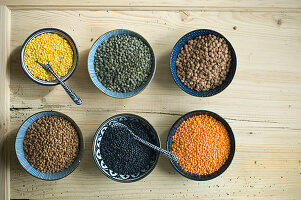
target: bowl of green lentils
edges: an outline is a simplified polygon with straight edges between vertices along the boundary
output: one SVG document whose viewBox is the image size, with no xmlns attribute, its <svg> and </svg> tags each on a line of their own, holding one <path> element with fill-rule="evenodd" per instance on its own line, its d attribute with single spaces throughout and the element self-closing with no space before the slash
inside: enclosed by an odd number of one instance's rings
<svg viewBox="0 0 301 200">
<path fill-rule="evenodd" d="M 155 71 L 155 58 L 153 50 L 147 40 L 137 33 L 129 30 L 118 29 L 120 30 L 114 30 L 106 33 L 97 39 L 90 50 L 88 58 L 88 68 L 89 74 L 94 84 L 104 93 L 112 97 L 121 98 L 126 98 L 134 96 L 143 91 L 150 82 L 151 81 Z"/>
</svg>

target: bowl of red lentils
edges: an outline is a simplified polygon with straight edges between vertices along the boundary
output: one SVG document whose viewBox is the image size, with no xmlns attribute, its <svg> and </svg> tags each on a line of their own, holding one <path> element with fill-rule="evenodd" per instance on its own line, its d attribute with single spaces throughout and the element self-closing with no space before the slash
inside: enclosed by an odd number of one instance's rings
<svg viewBox="0 0 301 200">
<path fill-rule="evenodd" d="M 21 51 L 21 64 L 24 71 L 27 76 L 33 81 L 39 84 L 47 86 L 53 86 L 59 84 L 59 83 L 51 73 L 35 62 L 37 61 L 43 64 L 49 64 L 57 75 L 64 81 L 71 77 L 75 70 L 78 64 L 78 50 L 74 41 L 70 35 L 63 31 L 59 29 L 53 28 L 45 28 L 36 31 L 29 36 L 25 41 L 22 46 Z"/>
<path fill-rule="evenodd" d="M 221 34 L 215 31 L 206 29 L 198 29 L 200 30 L 195 30 L 184 35 L 175 45 L 171 53 L 170 64 L 171 72 L 175 82 L 182 90 L 191 95 L 199 97 L 205 97 L 212 96 L 219 93 L 229 86 L 233 79 L 235 74 L 237 63 L 235 51 L 230 42 Z"/>
<path fill-rule="evenodd" d="M 167 142 L 167 150 L 172 152 L 178 156 L 178 162 L 170 161 L 173 167 L 182 175 L 187 178 L 198 181 L 206 181 L 217 177 L 223 173 L 230 165 L 233 159 L 235 151 L 235 140 L 233 132 L 228 123 L 219 115 L 210 111 L 202 110 L 197 110 L 188 113 L 180 117 L 172 126 L 168 135 Z"/>
</svg>

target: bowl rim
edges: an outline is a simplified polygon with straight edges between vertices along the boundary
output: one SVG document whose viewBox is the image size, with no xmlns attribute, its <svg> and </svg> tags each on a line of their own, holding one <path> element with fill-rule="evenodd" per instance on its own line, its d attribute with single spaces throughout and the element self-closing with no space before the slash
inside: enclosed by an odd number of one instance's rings
<svg viewBox="0 0 301 200">
<path fill-rule="evenodd" d="M 232 162 L 234 158 L 236 150 L 236 147 L 235 136 L 231 127 L 225 119 L 216 113 L 213 112 L 208 110 L 193 110 L 183 115 L 176 120 L 171 127 L 168 133 L 166 143 L 166 149 L 170 151 L 170 146 L 169 144 L 171 139 L 171 144 L 172 142 L 173 135 L 172 134 L 183 122 L 190 118 L 191 118 L 191 116 L 186 119 L 179 124 L 179 126 L 175 127 L 178 123 L 189 115 L 194 113 L 196 114 L 192 116 L 197 116 L 209 113 L 211 117 L 213 117 L 217 120 L 221 122 L 225 127 L 229 129 L 228 134 L 230 138 L 233 137 L 232 143 L 233 143 L 230 149 L 234 151 L 230 151 L 229 156 L 225 163 L 216 171 L 210 174 L 213 174 L 217 172 L 224 166 L 225 166 L 220 172 L 215 175 L 211 177 L 203 178 L 190 177 L 185 174 L 175 165 L 174 161 L 169 160 L 174 169 L 180 174 L 186 178 L 196 181 L 207 181 L 216 178 L 222 174 L 228 169 Z M 217 117 L 221 119 L 219 119 L 215 118 Z M 181 168 L 184 172 L 185 170 Z M 208 175 L 204 175 L 206 176 L 210 175 L 209 173 Z M 227 165 L 224 164 L 228 163 L 227 164 Z"/>
<path fill-rule="evenodd" d="M 174 81 L 178 87 L 186 93 L 192 96 L 199 97 L 210 97 L 218 94 L 225 90 L 231 83 L 233 80 L 234 79 L 237 67 L 237 58 L 235 50 L 230 42 L 225 36 L 218 32 L 210 29 L 195 29 L 185 34 L 177 41 L 173 47 L 170 55 L 169 64 L 170 72 L 172 76 Z M 195 91 L 200 94 L 200 95 L 196 95 L 187 90 L 191 90 L 193 89 L 190 89 L 180 81 L 183 86 L 180 86 L 176 80 L 176 78 L 173 73 L 172 70 L 172 59 L 175 49 L 176 46 L 188 35 L 195 32 L 199 32 L 200 31 L 207 31 L 212 33 L 204 34 L 205 35 L 213 34 L 223 38 L 227 43 L 234 56 L 232 57 L 231 66 L 233 61 L 235 64 L 233 70 L 233 78 L 232 76 L 229 82 L 224 88 L 217 92 L 212 93 L 208 95 L 201 95 L 201 93 L 201 92 L 205 92 L 204 91 L 200 91 L 192 90 Z M 216 89 L 218 87 L 222 86 L 222 83 L 221 85 L 207 91 L 206 92 Z M 177 55 L 176 55 L 177 57 L 179 56 Z M 177 70 L 176 67 L 175 70 Z"/>
<path fill-rule="evenodd" d="M 153 171 L 157 164 L 159 159 L 160 153 L 158 152 L 154 163 L 152 167 L 148 170 L 149 171 L 139 178 L 135 179 L 136 180 L 124 181 L 115 179 L 105 173 L 104 172 L 102 168 L 98 165 L 95 156 L 96 158 L 94 151 L 95 142 L 97 138 L 96 138 L 100 129 L 108 122 L 113 119 L 117 117 L 126 115 L 136 117 L 143 120 L 149 125 L 151 126 L 154 131 L 159 143 L 159 147 L 161 147 L 161 143 L 160 138 L 157 132 L 153 126 L 144 118 L 138 115 L 130 113 L 120 113 L 122 114 L 117 114 L 110 117 L 103 122 L 97 129 L 93 138 L 92 149 L 92 156 L 95 164 L 100 171 L 107 177 L 114 181 L 122 183 L 132 183 L 141 180 L 146 177 Z"/>
<path fill-rule="evenodd" d="M 20 60 L 22 68 L 27 77 L 37 84 L 45 86 L 54 86 L 60 84 L 57 80 L 56 82 L 47 81 L 45 82 L 49 82 L 47 84 L 45 83 L 39 82 L 40 79 L 36 77 L 38 80 L 34 79 L 35 78 L 31 77 L 35 75 L 30 76 L 26 70 L 24 69 L 27 68 L 28 68 L 26 64 L 25 66 L 24 56 L 22 56 L 22 54 L 24 55 L 26 47 L 27 47 L 28 43 L 29 42 L 36 37 L 41 35 L 45 33 L 56 33 L 53 31 L 59 32 L 68 37 L 73 44 L 75 48 L 75 53 L 73 50 L 73 54 L 77 54 L 75 56 L 75 61 L 74 68 L 72 64 L 72 68 L 73 68 L 69 75 L 61 78 L 61 79 L 64 83 L 66 81 L 72 76 L 76 69 L 78 65 L 79 56 L 78 49 L 75 42 L 71 36 L 69 34 L 62 30 L 57 28 L 43 28 L 38 30 L 37 30 L 30 34 L 26 39 L 22 45 L 20 53 Z M 33 36 L 37 34 L 40 34 L 34 37 Z M 60 35 L 59 35 L 59 36 L 63 37 Z M 69 40 L 68 43 L 70 43 Z"/>
<path fill-rule="evenodd" d="M 146 88 L 151 82 L 156 72 L 156 57 L 152 47 L 145 37 L 144 37 L 140 34 L 134 31 L 127 29 L 114 29 L 104 33 L 95 40 L 90 49 L 88 56 L 87 64 L 89 76 L 95 86 L 104 94 L 110 97 L 112 97 L 118 99 L 124 99 L 133 97 L 139 94 L 145 90 Z M 151 64 L 155 66 L 151 66 L 153 69 L 153 73 L 150 74 L 152 74 L 147 80 L 148 82 L 142 90 L 132 95 L 127 96 L 123 97 L 113 96 L 105 92 L 100 88 L 98 87 L 92 78 L 89 69 L 93 67 L 89 66 L 89 57 L 93 55 L 91 55 L 91 51 L 96 42 L 103 37 L 111 32 L 115 32 L 116 31 L 126 31 L 134 33 L 134 35 L 137 35 L 143 39 L 142 42 L 145 43 L 146 41 L 146 44 L 149 48 L 151 52 L 153 59 L 154 65 L 153 63 Z M 126 33 L 120 33 L 115 35 L 120 35 L 124 34 L 129 35 Z M 136 89 L 135 90 L 139 89 L 143 84 Z M 97 79 L 99 83 L 103 84 L 102 83 Z M 95 68 L 92 69 L 95 71 Z M 121 93 L 123 92 L 119 92 L 117 93 Z M 110 39 L 112 37 L 111 35 Z M 132 37 L 137 37 L 135 36 L 134 36 Z M 110 38 L 106 39 L 107 40 Z M 100 45 L 97 47 L 98 48 Z M 140 39 L 139 37 L 138 39 Z M 93 56 L 95 56 L 94 54 Z M 130 92 L 132 92 L 131 90 Z"/>
<path fill-rule="evenodd" d="M 29 119 L 38 114 L 45 113 L 56 113 L 54 114 L 56 115 L 46 115 L 49 116 L 58 116 L 56 114 L 60 114 L 61 115 L 67 120 L 72 123 L 72 126 L 76 126 L 78 136 L 81 141 L 79 141 L 80 147 L 80 149 L 77 158 L 78 158 L 78 162 L 75 166 L 74 169 L 67 174 L 61 177 L 54 179 L 44 179 L 40 177 L 36 176 L 31 173 L 21 164 L 17 150 L 18 148 L 16 144 L 17 141 L 15 139 L 15 146 L 14 144 L 15 149 L 15 153 L 19 163 L 26 172 L 32 176 L 41 180 L 50 181 L 54 181 L 62 179 L 68 176 L 76 170 L 80 163 L 85 149 L 85 144 L 83 136 L 81 131 L 79 127 L 73 119 L 67 115 L 63 113 L 57 111 L 53 111 L 51 110 L 49 111 L 43 111 L 35 113 L 28 117 L 20 126 L 17 133 L 16 138 L 17 139 L 19 132 L 21 128 Z M 44 116 L 37 118 L 39 119 L 46 116 Z M 60 171 L 58 172 L 54 172 L 57 173 L 62 172 Z M 36 170 L 40 172 L 40 171 L 36 169 Z M 73 164 L 75 162 L 74 160 Z M 69 168 L 71 166 L 70 164 Z"/>
</svg>

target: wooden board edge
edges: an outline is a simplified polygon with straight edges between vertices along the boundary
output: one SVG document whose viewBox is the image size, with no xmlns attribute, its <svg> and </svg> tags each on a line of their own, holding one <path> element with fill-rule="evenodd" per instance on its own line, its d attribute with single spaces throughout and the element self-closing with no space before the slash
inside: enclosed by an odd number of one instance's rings
<svg viewBox="0 0 301 200">
<path fill-rule="evenodd" d="M 9 93 L 10 95 L 9 86 L 9 76 L 8 61 L 10 42 L 10 22 L 11 24 L 10 15 L 10 11 L 6 6 L 0 5 L 0 31 L 1 29 L 0 36 L 0 200 L 10 200 L 10 178 L 9 163 L 9 159 L 8 152 L 5 145 L 7 138 L 7 133 L 9 129 Z"/>
<path fill-rule="evenodd" d="M 260 0 L 248 1 L 244 1 L 238 2 L 235 0 L 225 1 L 222 5 L 220 0 L 206 1 L 208 0 L 193 0 L 189 1 L 177 0 L 151 0 L 145 1 L 123 0 L 116 0 L 112 1 L 102 0 L 91 0 L 87 1 L 83 0 L 75 0 L 71 1 L 65 0 L 40 1 L 36 0 L 0 0 L 0 5 L 6 5 L 10 9 L 31 9 L 54 10 L 83 10 L 81 9 L 88 10 L 177 10 L 214 10 L 231 11 L 257 11 L 258 9 L 262 11 L 272 12 L 276 11 L 289 12 L 296 12 L 301 9 L 301 5 L 300 1 L 296 0 L 279 0 L 277 3 L 273 0 L 268 0 L 264 1 Z"/>
<path fill-rule="evenodd" d="M 294 13 L 301 13 L 301 8 L 293 8 L 271 7 L 217 7 L 195 6 L 101 6 L 97 5 L 91 6 L 86 6 L 74 5 L 68 6 L 46 5 L 48 6 L 40 5 L 29 5 L 31 6 L 23 5 L 7 5 L 9 9 L 14 11 L 17 10 L 61 10 L 94 11 L 179 11 L 177 12 L 186 11 L 195 11 L 218 12 L 272 12 L 279 13 L 277 12 Z"/>
</svg>

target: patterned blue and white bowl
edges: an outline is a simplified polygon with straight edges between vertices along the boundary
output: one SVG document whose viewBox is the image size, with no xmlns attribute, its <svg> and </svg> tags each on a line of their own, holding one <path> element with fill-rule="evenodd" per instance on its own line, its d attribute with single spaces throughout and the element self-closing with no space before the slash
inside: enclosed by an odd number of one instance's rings
<svg viewBox="0 0 301 200">
<path fill-rule="evenodd" d="M 140 171 L 135 174 L 122 174 L 116 173 L 107 167 L 104 161 L 100 152 L 101 141 L 105 133 L 106 135 L 106 129 L 112 125 L 116 121 L 121 123 L 124 121 L 132 120 L 140 123 L 148 130 L 151 135 L 153 141 L 155 141 L 154 145 L 161 147 L 160 146 L 160 140 L 155 130 L 149 122 L 145 119 L 139 116 L 131 114 L 120 114 L 112 117 L 108 119 L 102 124 L 101 124 L 96 133 L 94 137 L 92 148 L 93 156 L 95 162 L 97 166 L 103 173 L 105 175 L 113 180 L 120 182 L 132 182 L 140 180 L 148 175 L 154 169 L 159 157 L 159 153 L 155 151 L 153 158 L 146 167 L 146 168 Z"/>
<path fill-rule="evenodd" d="M 195 110 L 197 111 L 192 111 L 181 116 L 172 126 L 169 132 L 167 139 L 166 148 L 168 151 L 172 151 L 172 143 L 173 143 L 172 139 L 177 129 L 181 124 L 182 123 L 188 119 L 194 116 L 197 116 L 205 114 L 211 116 L 222 123 L 225 127 L 229 135 L 230 139 L 230 153 L 228 158 L 224 165 L 218 170 L 215 172 L 211 174 L 205 175 L 201 175 L 193 174 L 184 170 L 178 163 L 174 161 L 170 161 L 172 165 L 176 170 L 179 173 L 185 177 L 190 179 L 193 180 L 200 181 L 204 181 L 212 179 L 217 177 L 223 173 L 230 165 L 233 159 L 235 152 L 235 140 L 233 132 L 231 128 L 227 122 L 222 117 L 217 114 L 210 111 L 204 110 Z"/>
<path fill-rule="evenodd" d="M 48 86 L 52 86 L 57 85 L 60 83 L 56 80 L 52 81 L 48 81 L 42 80 L 34 76 L 29 70 L 26 65 L 24 60 L 24 56 L 25 50 L 29 42 L 36 37 L 42 34 L 47 33 L 54 33 L 62 37 L 66 40 L 67 40 L 71 47 L 73 51 L 73 63 L 67 74 L 65 76 L 61 77 L 62 81 L 65 81 L 69 79 L 74 72 L 77 67 L 78 63 L 78 50 L 76 45 L 74 41 L 69 34 L 59 29 L 53 28 L 45 28 L 38 30 L 31 34 L 25 41 L 22 46 L 21 51 L 21 56 L 20 58 L 22 67 L 26 75 L 33 81 L 41 85 Z"/>
<path fill-rule="evenodd" d="M 175 45 L 172 51 L 171 57 L 170 60 L 170 65 L 171 71 L 173 78 L 176 83 L 182 90 L 191 95 L 199 97 L 207 97 L 212 96 L 219 93 L 225 89 L 230 84 L 234 77 L 236 69 L 237 63 L 236 55 L 234 50 L 231 44 L 224 36 L 217 32 L 212 30 L 204 29 L 198 29 L 200 30 L 195 30 L 184 35 Z M 226 78 L 222 83 L 221 85 L 213 89 L 206 91 L 199 91 L 193 90 L 189 88 L 181 82 L 177 75 L 177 71 L 176 62 L 179 52 L 180 53 L 181 49 L 184 45 L 188 43 L 188 41 L 197 37 L 201 35 L 207 35 L 210 34 L 215 35 L 217 36 L 225 39 L 228 45 L 231 52 L 231 57 L 232 59 L 229 73 L 228 73 Z"/>
<path fill-rule="evenodd" d="M 156 66 L 155 56 L 151 46 L 150 45 L 147 41 L 147 40 L 137 33 L 129 30 L 117 29 L 119 30 L 114 30 L 106 33 L 97 39 L 93 45 L 89 53 L 88 60 L 88 69 L 90 77 L 95 85 L 104 93 L 109 96 L 117 98 L 126 98 L 134 96 L 138 94 L 144 90 L 151 81 L 154 75 Z M 108 89 L 101 83 L 97 77 L 95 70 L 94 62 L 95 56 L 96 51 L 101 44 L 106 40 L 107 40 L 113 36 L 117 35 L 121 35 L 119 34 L 125 34 L 139 38 L 143 43 L 149 47 L 151 54 L 152 65 L 150 74 L 146 82 L 136 89 L 132 91 L 124 93 L 122 92 L 115 92 Z"/>
<path fill-rule="evenodd" d="M 15 144 L 15 148 L 17 157 L 19 161 L 22 166 L 27 172 L 35 177 L 45 180 L 55 180 L 60 179 L 65 177 L 74 171 L 77 167 L 80 162 L 80 159 L 84 149 L 84 143 L 81 131 L 77 125 L 71 118 L 64 114 L 59 112 L 51 111 L 43 111 L 45 112 L 40 112 L 33 115 L 26 120 L 21 126 L 18 132 Z M 30 165 L 30 164 L 25 157 L 24 151 L 23 148 L 23 141 L 28 129 L 34 122 L 40 118 L 47 116 L 57 116 L 62 117 L 68 120 L 73 125 L 77 132 L 78 134 L 80 147 L 79 145 L 79 153 L 76 159 L 69 168 L 63 170 L 59 172 L 53 173 L 44 173 L 39 171 Z"/>
</svg>

